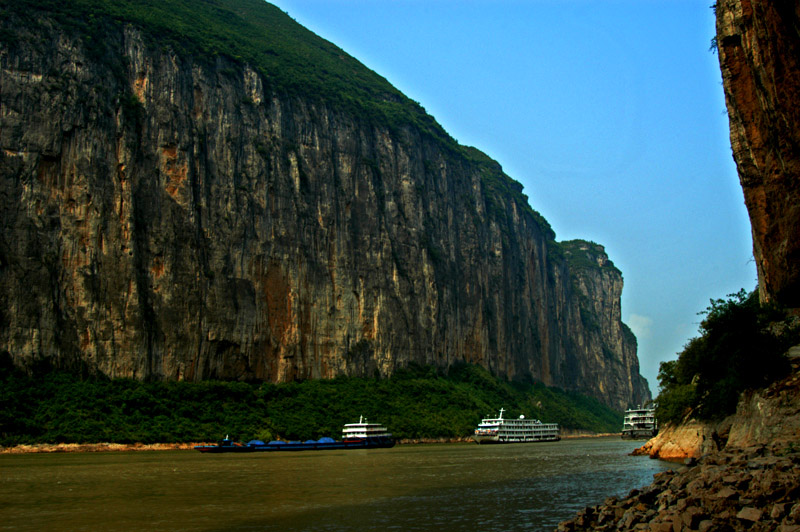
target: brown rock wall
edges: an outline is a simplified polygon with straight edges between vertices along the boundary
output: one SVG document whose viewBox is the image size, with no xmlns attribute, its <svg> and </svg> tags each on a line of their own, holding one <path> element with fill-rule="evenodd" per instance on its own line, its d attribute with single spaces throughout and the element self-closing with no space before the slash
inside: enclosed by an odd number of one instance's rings
<svg viewBox="0 0 800 532">
<path fill-rule="evenodd" d="M 719 0 L 717 4 L 717 44 L 730 124 L 731 144 L 751 222 L 760 293 L 763 301 L 774 300 L 790 307 L 800 307 L 800 195 L 800 127 L 800 109 L 796 104 L 800 99 L 800 7 L 796 2 L 776 2 L 768 0 Z"/>
</svg>

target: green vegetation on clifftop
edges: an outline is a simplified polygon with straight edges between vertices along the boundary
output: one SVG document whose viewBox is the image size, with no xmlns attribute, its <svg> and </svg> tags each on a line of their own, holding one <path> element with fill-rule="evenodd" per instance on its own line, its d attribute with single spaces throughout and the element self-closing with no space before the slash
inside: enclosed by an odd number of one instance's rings
<svg viewBox="0 0 800 532">
<path fill-rule="evenodd" d="M 548 238 L 555 238 L 549 223 L 530 206 L 521 184 L 503 173 L 499 164 L 475 148 L 463 146 L 450 136 L 420 104 L 408 98 L 383 77 L 368 68 L 334 44 L 314 34 L 275 6 L 259 0 L 0 0 L 0 18 L 21 20 L 18 26 L 38 26 L 40 14 L 54 15 L 60 25 L 80 36 L 87 50 L 97 58 L 108 58 L 113 52 L 112 36 L 126 23 L 135 26 L 151 39 L 150 44 L 200 63 L 214 64 L 217 56 L 223 56 L 236 63 L 238 69 L 248 65 L 261 74 L 267 93 L 299 98 L 345 112 L 355 119 L 394 131 L 413 130 L 436 141 L 444 152 L 467 161 L 479 168 L 490 208 L 495 216 L 504 219 L 506 199 L 513 199 L 523 211 L 527 212 Z M 23 33 L 16 34 L 15 23 L 0 30 L 0 45 L 32 37 Z M 46 33 L 47 27 L 41 27 L 33 38 Z M 235 74 L 228 63 L 222 70 Z M 109 64 L 110 70 L 120 70 L 117 64 Z"/>
<path fill-rule="evenodd" d="M 577 239 L 574 240 L 558 242 L 564 256 L 572 271 L 584 270 L 595 271 L 600 271 L 604 269 L 615 271 L 621 275 L 619 270 L 607 256 L 603 246 L 594 242 Z M 598 258 L 602 259 L 598 263 Z"/>
<path fill-rule="evenodd" d="M 126 379 L 112 380 L 82 380 L 65 373 L 50 373 L 37 377 L 30 377 L 12 369 L 4 370 L 0 382 L 0 445 L 6 446 L 24 443 L 93 442 L 135 443 L 213 441 L 226 434 L 241 439 L 306 439 L 327 436 L 340 437 L 343 423 L 358 421 L 360 415 L 384 424 L 399 438 L 467 438 L 482 417 L 496 415 L 500 407 L 506 408 L 507 416 L 523 415 L 559 423 L 563 428 L 602 432 L 619 431 L 622 415 L 592 399 L 534 383 L 511 383 L 494 377 L 479 366 L 458 365 L 444 375 L 432 368 L 414 366 L 399 372 L 389 379 L 338 378 L 333 380 L 316 380 L 275 385 L 222 382 L 143 382 Z"/>
<path fill-rule="evenodd" d="M 278 8 L 260 0 L 14 0 L 1 0 L 0 5 L 3 14 L 36 19 L 37 13 L 57 15 L 59 23 L 80 35 L 87 47 L 103 46 L 92 39 L 101 36 L 108 27 L 129 24 L 136 26 L 167 52 L 172 51 L 183 57 L 190 57 L 199 62 L 213 64 L 216 56 L 224 56 L 242 65 L 249 64 L 263 75 L 269 90 L 327 103 L 392 123 L 399 121 L 418 125 L 421 129 L 447 137 L 441 127 L 417 104 L 406 97 L 386 80 L 337 47 L 299 24 Z"/>
</svg>

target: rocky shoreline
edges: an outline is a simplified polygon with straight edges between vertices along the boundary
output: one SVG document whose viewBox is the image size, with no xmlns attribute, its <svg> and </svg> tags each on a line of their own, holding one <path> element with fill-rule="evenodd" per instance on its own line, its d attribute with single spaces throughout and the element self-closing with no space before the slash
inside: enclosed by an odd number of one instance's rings
<svg viewBox="0 0 800 532">
<path fill-rule="evenodd" d="M 699 459 L 688 458 L 686 466 L 676 471 L 666 471 L 655 475 L 653 484 L 644 488 L 632 490 L 628 496 L 620 499 L 611 497 L 599 505 L 586 508 L 571 519 L 558 525 L 558 532 L 629 530 L 668 532 L 685 530 L 700 531 L 759 531 L 800 532 L 800 445 L 784 444 L 771 448 L 761 446 L 732 451 L 724 451 L 705 456 Z"/>
</svg>

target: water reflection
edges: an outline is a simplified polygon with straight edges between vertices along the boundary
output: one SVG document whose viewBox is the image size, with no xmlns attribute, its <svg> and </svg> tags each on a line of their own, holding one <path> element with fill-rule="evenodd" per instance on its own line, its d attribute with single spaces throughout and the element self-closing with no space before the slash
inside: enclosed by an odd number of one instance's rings
<svg viewBox="0 0 800 532">
<path fill-rule="evenodd" d="M 502 446 L 454 445 L 398 446 L 392 449 L 234 455 L 203 455 L 192 451 L 0 456 L 0 530 L 143 530 L 232 531 L 313 530 L 336 531 L 365 530 L 550 530 L 581 508 L 650 483 L 653 474 L 672 465 L 628 454 L 638 443 L 607 438 Z"/>
</svg>

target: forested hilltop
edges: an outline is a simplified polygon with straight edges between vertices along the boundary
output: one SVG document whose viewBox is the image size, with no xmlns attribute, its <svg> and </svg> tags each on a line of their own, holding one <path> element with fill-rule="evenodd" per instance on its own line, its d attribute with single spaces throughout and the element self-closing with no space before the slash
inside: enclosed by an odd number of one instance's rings
<svg viewBox="0 0 800 532">
<path fill-rule="evenodd" d="M 281 383 L 341 377 L 386 378 L 413 364 L 444 371 L 457 364 L 476 364 L 501 378 L 547 385 L 589 396 L 618 411 L 651 398 L 647 383 L 639 373 L 635 337 L 620 319 L 621 276 L 600 245 L 582 241 L 558 243 L 550 225 L 530 206 L 520 184 L 480 150 L 458 145 L 423 109 L 338 47 L 314 35 L 277 8 L 258 0 L 40 0 L 0 1 L 0 197 L 4 198 L 0 219 L 0 349 L 26 374 L 54 370 L 85 376 L 171 382 L 212 380 Z"/>
</svg>

